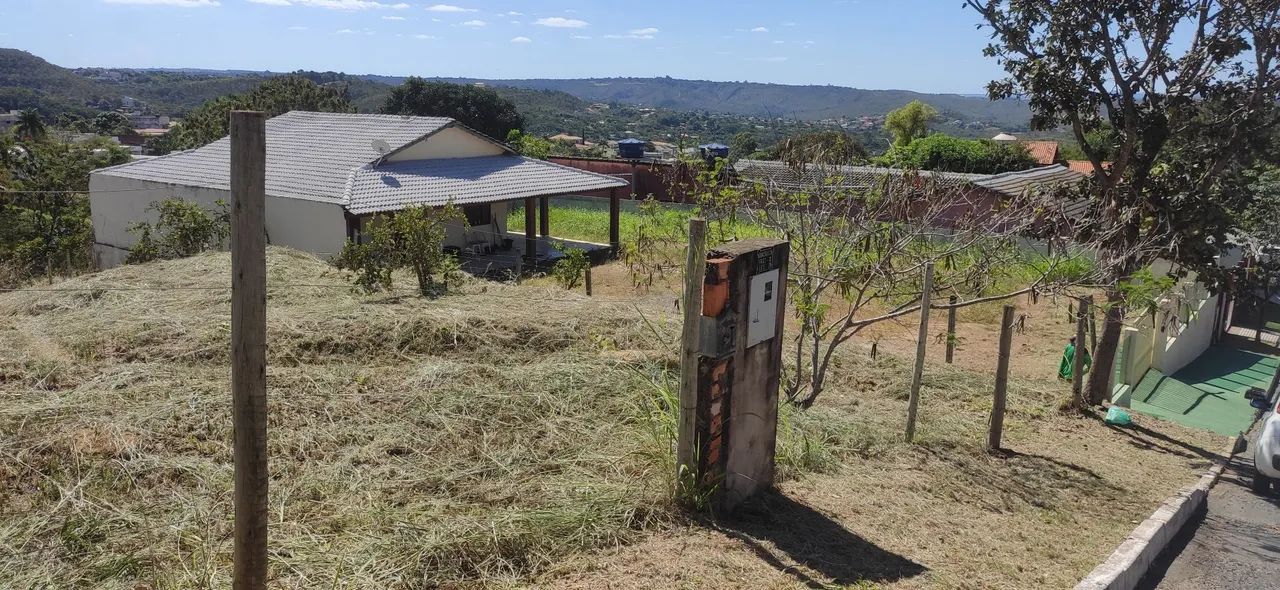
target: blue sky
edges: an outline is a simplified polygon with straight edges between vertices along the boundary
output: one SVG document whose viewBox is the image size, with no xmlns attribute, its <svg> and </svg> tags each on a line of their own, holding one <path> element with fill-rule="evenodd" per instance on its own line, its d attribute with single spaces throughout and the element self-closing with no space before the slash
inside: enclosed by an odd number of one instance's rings
<svg viewBox="0 0 1280 590">
<path fill-rule="evenodd" d="M 405 0 L 0 0 L 0 46 L 24 49 L 62 66 L 185 67 L 287 71 L 306 69 L 378 74 L 502 78 L 647 76 L 904 89 L 932 92 L 978 93 L 1000 71 L 994 62 L 981 56 L 987 33 L 975 29 L 976 15 L 961 8 L 959 0 L 792 0 L 723 2 L 703 0 L 448 0 L 444 2 Z"/>
</svg>

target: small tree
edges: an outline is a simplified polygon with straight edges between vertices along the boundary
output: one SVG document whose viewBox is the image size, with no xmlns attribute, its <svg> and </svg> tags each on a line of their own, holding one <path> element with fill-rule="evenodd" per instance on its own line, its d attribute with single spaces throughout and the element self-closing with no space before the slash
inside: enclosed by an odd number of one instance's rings
<svg viewBox="0 0 1280 590">
<path fill-rule="evenodd" d="M 140 222 L 130 227 L 129 231 L 139 237 L 125 261 L 129 264 L 189 257 L 207 251 L 223 248 L 230 234 L 230 214 L 228 204 L 221 200 L 216 201 L 214 210 L 208 210 L 194 202 L 176 198 L 170 198 L 152 203 L 147 209 L 156 212 L 158 217 L 156 223 Z"/>
<path fill-rule="evenodd" d="M 565 257 L 557 261 L 550 272 L 560 286 L 567 290 L 573 290 L 583 283 L 585 273 L 591 264 L 585 250 L 577 248 L 567 248 L 562 244 L 557 247 L 565 252 Z"/>
<path fill-rule="evenodd" d="M 366 223 L 366 232 L 361 241 L 348 240 L 343 250 L 333 261 L 337 267 L 356 273 L 354 284 L 367 292 L 374 292 L 391 288 L 393 271 L 407 267 L 416 275 L 421 295 L 432 297 L 437 296 L 448 289 L 448 285 L 460 272 L 456 260 L 443 249 L 447 226 L 451 222 L 463 219 L 461 211 L 451 203 L 443 207 L 410 207 L 388 216 L 378 216 Z"/>
<path fill-rule="evenodd" d="M 892 136 L 894 146 L 905 146 L 914 140 L 927 136 L 929 123 L 938 117 L 938 112 L 934 107 L 918 100 L 914 100 L 906 105 L 887 114 L 884 127 Z"/>
<path fill-rule="evenodd" d="M 26 109 L 20 112 L 17 122 L 14 127 L 15 134 L 21 139 L 29 141 L 41 141 L 45 139 L 47 135 L 47 130 L 44 120 L 36 109 Z"/>
<path fill-rule="evenodd" d="M 1212 273 L 1233 224 L 1232 210 L 1240 208 L 1244 170 L 1251 167 L 1280 122 L 1280 11 L 1275 0 L 1214 0 L 1139 2 L 1128 0 L 965 0 L 993 33 L 985 55 L 996 58 L 1008 76 L 987 86 L 990 99 L 1026 97 L 1032 110 L 1033 129 L 1069 128 L 1093 168 L 1092 179 L 1077 196 L 1090 208 L 1071 226 L 1077 240 L 1096 247 L 1106 289 L 1105 317 L 1088 386 L 1090 401 L 1098 404 L 1109 395 L 1113 363 L 1126 315 L 1125 288 L 1135 275 L 1161 257 L 1182 267 Z M 1107 146 L 1096 145 L 1093 134 L 1107 128 Z"/>
</svg>

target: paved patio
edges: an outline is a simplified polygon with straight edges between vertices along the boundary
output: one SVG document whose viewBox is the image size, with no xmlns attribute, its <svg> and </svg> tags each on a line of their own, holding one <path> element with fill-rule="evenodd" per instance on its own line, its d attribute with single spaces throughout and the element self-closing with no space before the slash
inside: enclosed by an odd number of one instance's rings
<svg viewBox="0 0 1280 590">
<path fill-rule="evenodd" d="M 478 254 L 464 253 L 459 257 L 462 270 L 472 275 L 491 278 L 507 278 L 518 272 L 532 272 L 545 271 L 566 255 L 564 249 L 581 249 L 586 251 L 593 265 L 601 264 L 610 259 L 613 253 L 610 245 L 581 241 L 569 240 L 552 237 L 541 237 L 536 240 L 537 257 L 532 267 L 525 256 L 526 246 L 524 234 L 507 232 L 512 244 L 511 248 L 504 250 L 499 249 L 487 254 Z"/>
</svg>

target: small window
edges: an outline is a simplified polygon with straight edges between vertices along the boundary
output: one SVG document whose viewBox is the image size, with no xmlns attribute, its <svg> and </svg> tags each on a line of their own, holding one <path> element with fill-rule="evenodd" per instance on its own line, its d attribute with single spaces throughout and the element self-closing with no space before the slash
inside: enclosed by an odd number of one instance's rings
<svg viewBox="0 0 1280 590">
<path fill-rule="evenodd" d="M 480 205 L 467 205 L 463 207 L 463 211 L 469 226 L 473 227 L 490 225 L 493 220 L 491 204 L 482 204 Z"/>
</svg>

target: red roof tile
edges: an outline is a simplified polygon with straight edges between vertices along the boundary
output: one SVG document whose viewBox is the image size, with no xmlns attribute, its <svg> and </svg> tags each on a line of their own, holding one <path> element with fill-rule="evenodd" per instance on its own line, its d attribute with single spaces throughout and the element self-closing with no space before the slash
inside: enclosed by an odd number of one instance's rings
<svg viewBox="0 0 1280 590">
<path fill-rule="evenodd" d="M 1032 140 L 1019 142 L 1025 147 L 1036 162 L 1041 165 L 1052 165 L 1058 160 L 1059 142 L 1048 140 Z"/>
</svg>

